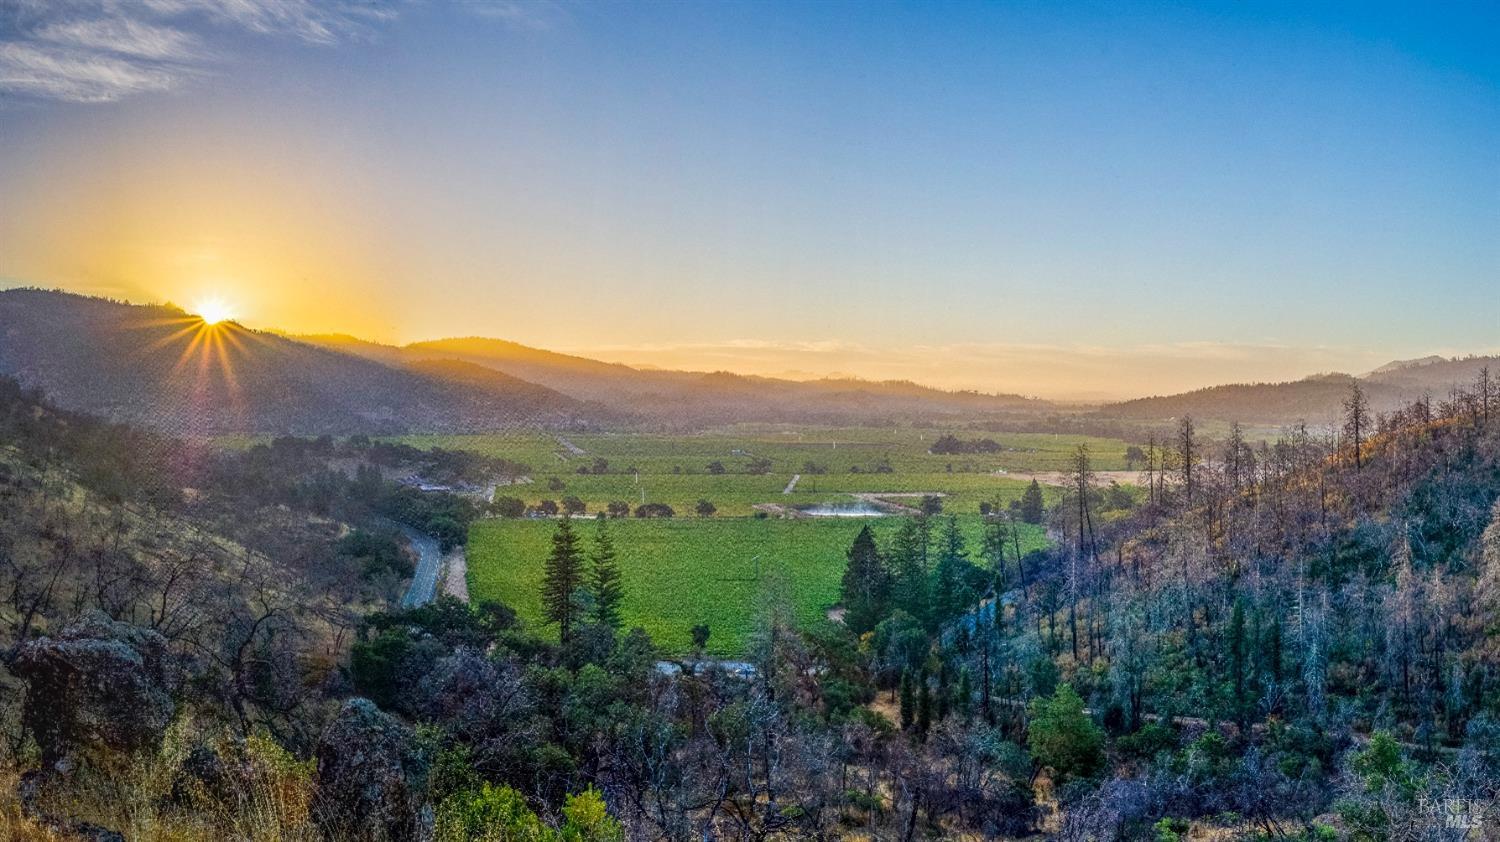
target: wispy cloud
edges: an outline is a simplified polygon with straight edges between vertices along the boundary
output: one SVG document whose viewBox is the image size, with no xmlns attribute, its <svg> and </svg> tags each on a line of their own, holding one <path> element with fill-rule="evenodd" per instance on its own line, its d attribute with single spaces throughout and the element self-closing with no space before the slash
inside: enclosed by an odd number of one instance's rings
<svg viewBox="0 0 1500 842">
<path fill-rule="evenodd" d="M 554 0 L 466 0 L 462 5 L 469 11 L 479 16 L 499 20 L 508 25 L 522 29 L 543 30 L 551 28 L 556 20 L 564 14 L 563 4 Z"/>
<path fill-rule="evenodd" d="M 29 43 L 0 43 L 0 90 L 36 97 L 88 103 L 112 101 L 131 94 L 172 89 L 185 74 L 187 70 L 136 61 L 128 58 L 68 49 L 50 48 Z"/>
<path fill-rule="evenodd" d="M 329 45 L 366 36 L 374 26 L 396 17 L 396 3 L 392 2 L 315 2 L 308 0 L 74 0 L 14 0 L 0 6 L 0 94 L 83 103 L 111 102 L 137 94 L 170 90 L 212 70 L 217 42 L 238 33 L 294 38 L 310 44 Z"/>
</svg>

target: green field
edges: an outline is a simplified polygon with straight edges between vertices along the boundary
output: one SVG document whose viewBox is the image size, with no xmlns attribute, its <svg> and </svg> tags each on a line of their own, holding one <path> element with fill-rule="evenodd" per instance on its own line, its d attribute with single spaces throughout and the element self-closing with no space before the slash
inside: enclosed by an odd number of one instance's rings
<svg viewBox="0 0 1500 842">
<path fill-rule="evenodd" d="M 690 627 L 705 622 L 712 631 L 708 651 L 717 656 L 743 655 L 768 593 L 782 593 L 803 626 L 818 622 L 837 600 L 847 549 L 861 527 L 868 522 L 882 541 L 900 525 L 899 517 L 865 519 L 817 518 L 791 519 L 730 518 L 653 520 L 619 519 L 607 521 L 620 561 L 626 593 L 623 608 L 627 626 L 642 626 L 664 650 L 680 654 L 691 647 Z M 485 519 L 472 525 L 468 548 L 468 579 L 472 599 L 496 599 L 511 605 L 529 625 L 541 625 L 540 586 L 543 566 L 556 525 L 555 521 Z M 973 554 L 979 545 L 980 518 L 970 515 L 960 519 Z M 1042 527 L 1023 526 L 1022 546 L 1028 551 L 1045 545 Z M 592 544 L 595 523 L 576 521 L 586 547 Z"/>
<path fill-rule="evenodd" d="M 576 494 L 595 512 L 614 500 L 667 503 L 681 514 L 690 514 L 699 498 L 713 502 L 721 515 L 749 515 L 757 503 L 800 505 L 846 499 L 849 492 L 940 493 L 946 496 L 945 509 L 957 513 L 976 513 L 980 502 L 1018 498 L 1028 481 L 1019 472 L 1065 470 L 1076 446 L 1087 443 L 1098 470 L 1123 469 L 1125 441 L 1076 435 L 955 432 L 962 439 L 992 438 L 1004 449 L 990 454 L 934 455 L 926 451 L 945 430 L 900 428 L 834 428 L 743 425 L 696 434 L 604 433 L 566 435 L 567 440 L 585 452 L 573 453 L 551 434 L 530 431 L 489 435 L 409 436 L 397 439 L 415 446 L 467 449 L 532 465 L 531 482 L 498 491 L 530 503 Z M 596 458 L 608 461 L 606 474 L 578 473 L 591 466 Z M 752 460 L 770 460 L 768 473 L 749 473 Z M 791 495 L 781 493 L 794 474 L 803 475 Z M 711 475 L 707 466 L 718 460 L 727 473 Z"/>
</svg>

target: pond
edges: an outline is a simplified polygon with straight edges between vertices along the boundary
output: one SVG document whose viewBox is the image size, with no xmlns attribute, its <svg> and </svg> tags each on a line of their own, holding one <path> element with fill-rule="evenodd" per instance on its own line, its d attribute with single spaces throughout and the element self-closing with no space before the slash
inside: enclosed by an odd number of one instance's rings
<svg viewBox="0 0 1500 842">
<path fill-rule="evenodd" d="M 814 517 L 873 517 L 884 516 L 891 513 L 867 501 L 861 500 L 847 503 L 823 503 L 797 507 L 798 511 L 804 515 Z"/>
</svg>

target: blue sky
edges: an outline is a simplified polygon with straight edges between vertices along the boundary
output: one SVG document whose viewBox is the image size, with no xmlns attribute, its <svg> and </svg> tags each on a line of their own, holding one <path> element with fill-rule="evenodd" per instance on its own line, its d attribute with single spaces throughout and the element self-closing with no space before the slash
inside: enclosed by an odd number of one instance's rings
<svg viewBox="0 0 1500 842">
<path fill-rule="evenodd" d="M 480 333 L 644 363 L 814 374 L 840 371 L 1036 393 L 1087 395 L 1375 366 L 1393 357 L 1500 349 L 1500 7 L 1349 4 L 418 3 L 330 5 L 284 0 L 146 0 L 130 4 L 6 4 L 0 23 L 0 189 L 27 213 L 0 220 L 0 277 L 148 300 L 218 293 L 238 301 L 248 322 L 304 330 L 344 329 L 391 340 Z"/>
</svg>

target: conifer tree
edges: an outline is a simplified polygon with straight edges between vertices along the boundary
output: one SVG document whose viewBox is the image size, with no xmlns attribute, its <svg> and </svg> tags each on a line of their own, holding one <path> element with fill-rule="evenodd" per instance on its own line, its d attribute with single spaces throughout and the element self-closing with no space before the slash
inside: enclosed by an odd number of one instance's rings
<svg viewBox="0 0 1500 842">
<path fill-rule="evenodd" d="M 903 730 L 911 728 L 915 720 L 916 706 L 913 684 L 909 669 L 903 668 L 900 681 L 900 712 L 901 726 Z"/>
<path fill-rule="evenodd" d="M 974 597 L 967 576 L 970 565 L 967 559 L 967 551 L 955 516 L 950 516 L 946 521 L 938 543 L 938 560 L 933 572 L 933 579 L 930 602 L 932 611 L 929 619 L 931 624 L 940 624 L 962 613 Z"/>
<path fill-rule="evenodd" d="M 605 522 L 602 518 L 597 520 L 597 529 L 589 574 L 589 589 L 593 598 L 592 607 L 593 621 L 617 629 L 621 626 L 620 604 L 623 597 L 623 589 L 615 551 Z"/>
<path fill-rule="evenodd" d="M 559 625 L 559 639 L 564 643 L 568 642 L 579 611 L 577 593 L 584 583 L 583 559 L 577 536 L 572 530 L 570 518 L 564 518 L 559 521 L 552 543 L 552 549 L 545 566 L 542 587 L 542 600 L 547 621 Z"/>
<path fill-rule="evenodd" d="M 1233 606 L 1228 633 L 1230 671 L 1233 684 L 1233 698 L 1232 707 L 1236 714 L 1236 720 L 1243 721 L 1247 709 L 1245 672 L 1246 662 L 1249 655 L 1243 600 L 1236 599 Z"/>
<path fill-rule="evenodd" d="M 967 666 L 961 669 L 957 693 L 956 705 L 960 715 L 966 722 L 972 717 L 973 709 L 973 696 L 974 692 L 971 674 Z"/>
<path fill-rule="evenodd" d="M 869 527 L 865 525 L 857 535 L 847 554 L 848 562 L 842 581 L 841 594 L 846 611 L 844 624 L 858 635 L 871 630 L 886 612 L 891 592 L 892 578 L 882 561 Z"/>
<path fill-rule="evenodd" d="M 1353 453 L 1356 472 L 1362 469 L 1362 450 L 1371 425 L 1368 400 L 1359 384 L 1356 380 L 1352 383 L 1349 395 L 1343 404 L 1344 418 L 1344 433 Z"/>
<path fill-rule="evenodd" d="M 926 740 L 933 720 L 934 702 L 925 669 L 919 678 L 916 728 L 918 736 L 922 741 Z"/>
<path fill-rule="evenodd" d="M 1044 502 L 1042 490 L 1037 480 L 1033 479 L 1024 492 L 1021 498 L 1021 515 L 1024 522 L 1032 524 L 1040 524 L 1044 516 Z"/>
<path fill-rule="evenodd" d="M 928 600 L 927 539 L 927 530 L 921 522 L 926 518 L 908 518 L 902 524 L 893 539 L 888 554 L 894 579 L 893 586 L 893 595 L 896 606 L 924 622 L 930 615 Z"/>
</svg>

